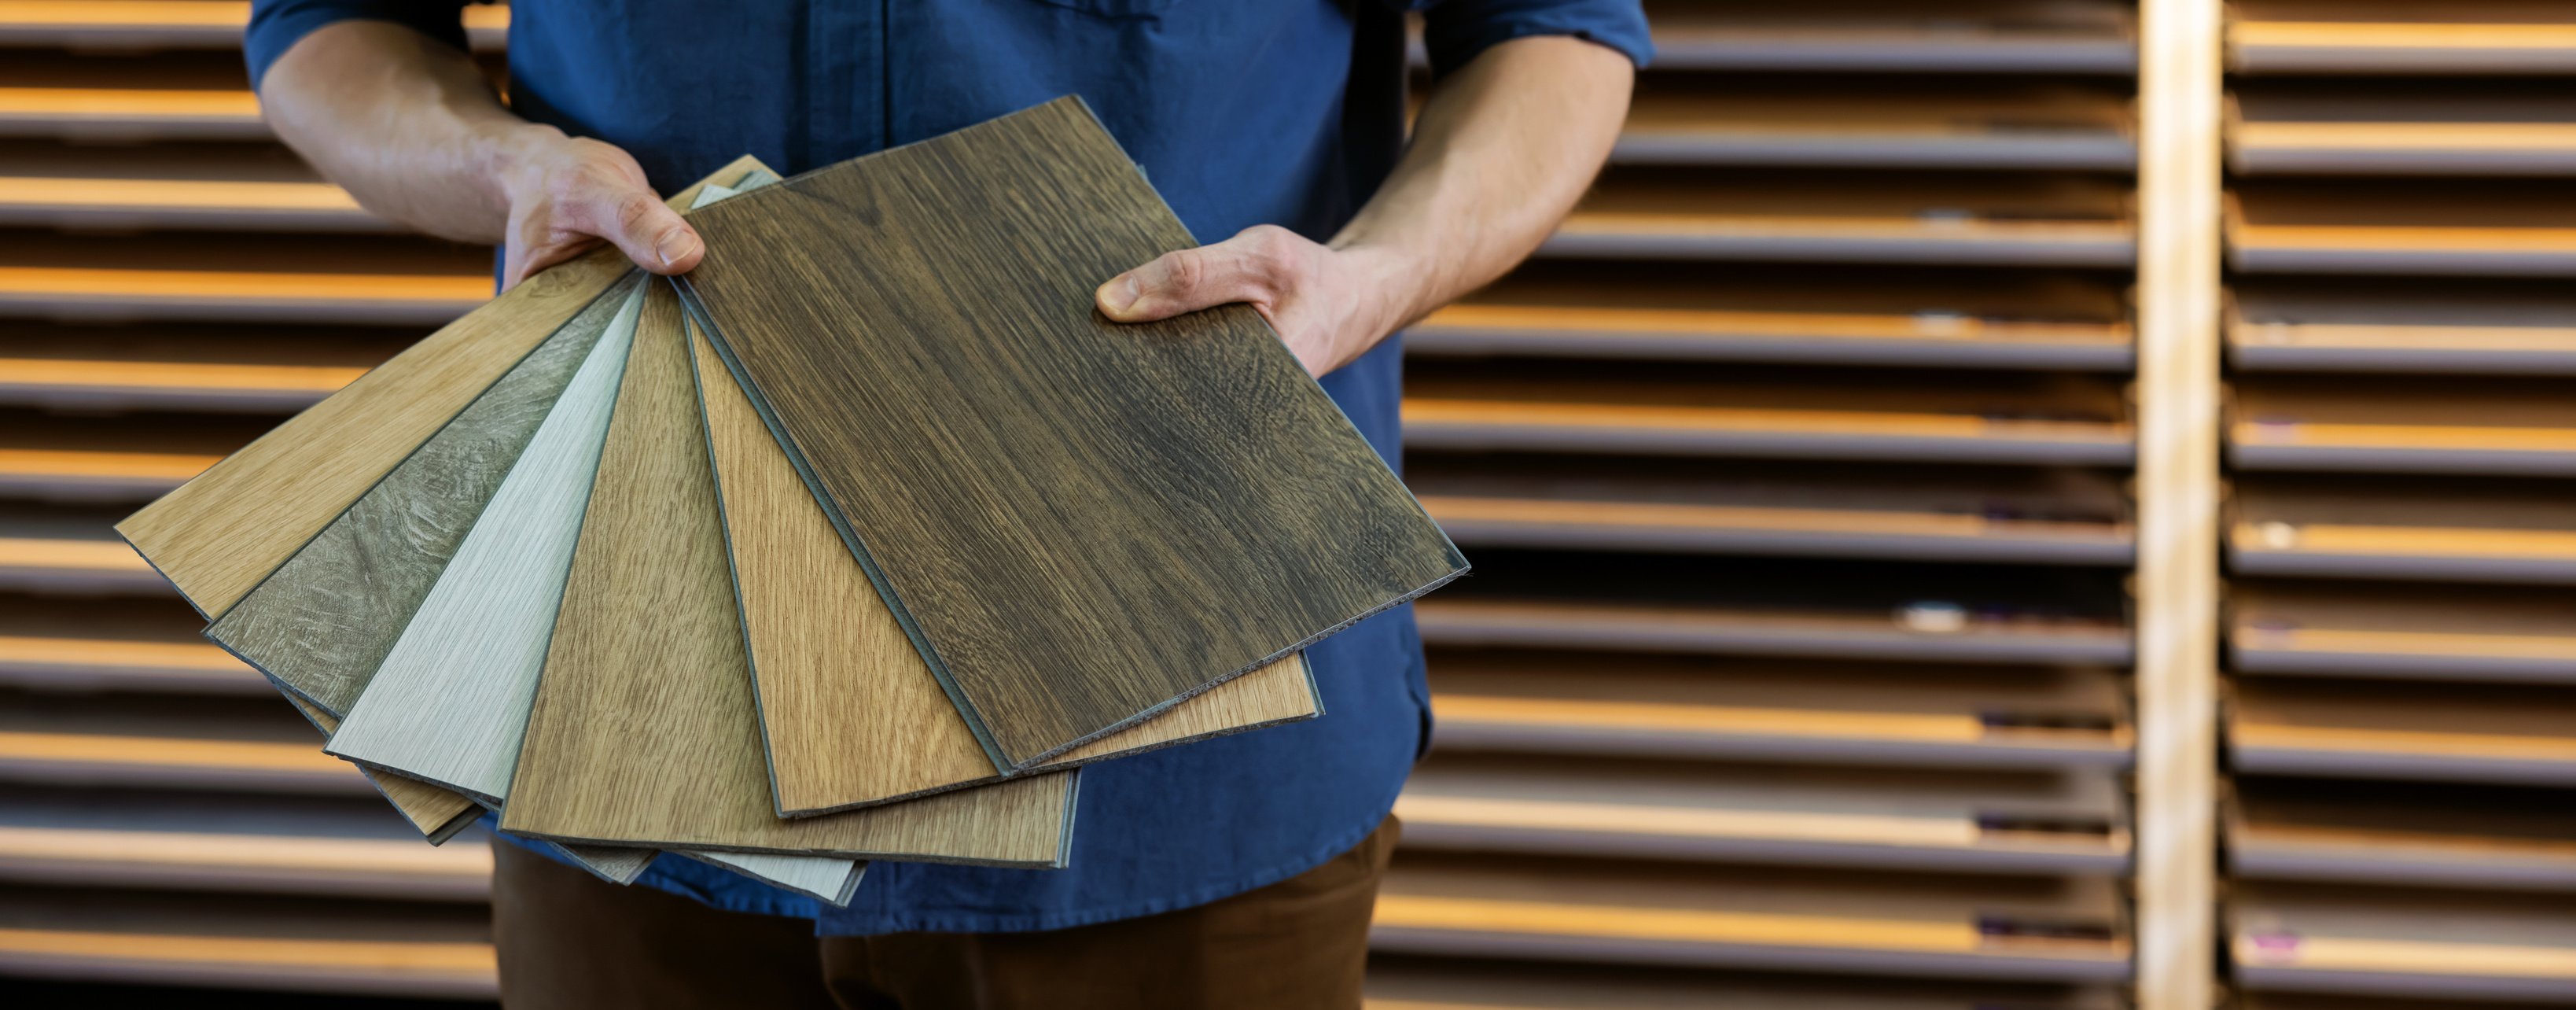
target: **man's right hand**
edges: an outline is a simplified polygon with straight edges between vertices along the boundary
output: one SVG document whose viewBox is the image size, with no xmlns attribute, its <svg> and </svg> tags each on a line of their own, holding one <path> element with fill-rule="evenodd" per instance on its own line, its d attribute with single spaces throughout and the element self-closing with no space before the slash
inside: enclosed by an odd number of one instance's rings
<svg viewBox="0 0 2576 1010">
<path fill-rule="evenodd" d="M 491 82 L 468 54 L 391 22 L 354 20 L 329 24 L 301 38 L 272 65 L 259 85 L 264 117 L 282 139 L 373 213 L 443 238 L 504 246 L 502 278 L 505 288 L 601 244 L 610 243 L 646 270 L 669 275 L 688 271 L 703 258 L 704 242 L 653 191 L 635 159 L 612 144 L 566 136 L 561 130 L 520 119 L 503 104 Z"/>
<path fill-rule="evenodd" d="M 660 274 L 681 274 L 695 267 L 705 253 L 703 241 L 651 188 L 640 166 L 622 149 L 600 141 L 569 137 L 550 127 L 529 126 L 527 140 L 511 143 L 496 170 L 508 206 L 503 273 L 504 288 L 607 242 L 648 271 Z"/>
</svg>

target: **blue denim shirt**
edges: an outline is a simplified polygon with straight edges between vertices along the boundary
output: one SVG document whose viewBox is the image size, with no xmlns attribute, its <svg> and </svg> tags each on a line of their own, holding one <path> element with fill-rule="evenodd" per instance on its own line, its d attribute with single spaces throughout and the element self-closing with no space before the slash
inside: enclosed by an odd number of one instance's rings
<svg viewBox="0 0 2576 1010">
<path fill-rule="evenodd" d="M 520 115 L 623 146 L 666 193 L 747 152 L 790 174 L 920 139 L 1072 93 L 1082 95 L 1202 243 L 1270 222 L 1322 241 L 1353 215 L 1395 163 L 1403 139 L 1402 7 L 1423 7 L 1424 40 L 1436 75 L 1462 65 L 1491 44 L 1535 34 L 1584 36 L 1644 62 L 1650 51 L 1638 0 L 888 0 L 746 0 L 739 2 L 517 0 L 508 38 L 512 101 Z M 817 918 L 822 934 L 1021 931 L 1068 927 L 1188 907 L 1289 878 L 1352 846 L 1382 822 L 1427 738 L 1429 713 L 1421 650 L 1408 607 L 1371 619 L 1318 644 L 1308 654 L 1327 714 L 1320 718 L 1093 765 L 1083 772 L 1069 869 L 1027 870 L 873 863 L 847 909 L 834 909 L 692 860 L 660 858 L 640 882 L 732 909 Z M 257 0 L 245 46 L 254 79 L 303 34 L 340 19 L 394 20 L 461 47 L 460 0 Z M 1393 339 L 1321 382 L 1383 457 L 1396 460 L 1401 351 Z"/>
</svg>

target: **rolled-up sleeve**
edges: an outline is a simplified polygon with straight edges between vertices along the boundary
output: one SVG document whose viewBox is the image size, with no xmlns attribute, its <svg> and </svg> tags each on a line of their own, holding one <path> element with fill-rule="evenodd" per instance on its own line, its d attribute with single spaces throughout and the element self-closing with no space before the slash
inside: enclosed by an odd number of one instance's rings
<svg viewBox="0 0 2576 1010">
<path fill-rule="evenodd" d="M 468 45 L 462 17 L 463 0 L 254 0 L 244 39 L 244 52 L 254 88 L 272 64 L 300 39 L 323 26 L 346 20 L 386 21 L 404 25 L 461 50 Z"/>
<path fill-rule="evenodd" d="M 1640 0 L 1438 0 L 1423 5 L 1423 40 L 1435 76 L 1443 76 L 1463 66 L 1491 46 L 1518 38 L 1534 36 L 1571 36 L 1595 42 L 1624 54 L 1642 68 L 1654 54 Z"/>
</svg>

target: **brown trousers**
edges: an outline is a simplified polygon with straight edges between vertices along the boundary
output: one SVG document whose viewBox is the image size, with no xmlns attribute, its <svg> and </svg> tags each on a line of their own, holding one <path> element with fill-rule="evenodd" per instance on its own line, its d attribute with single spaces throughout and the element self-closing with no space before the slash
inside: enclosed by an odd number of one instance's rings
<svg viewBox="0 0 2576 1010">
<path fill-rule="evenodd" d="M 779 1008 L 783 1010 L 1167 1010 L 1360 1007 L 1368 920 L 1399 831 L 1392 818 L 1353 849 L 1298 877 L 1209 904 L 1153 916 L 1046 932 L 815 937 L 809 920 L 725 912 L 647 887 L 619 887 L 514 845 L 497 843 L 493 909 L 503 1003 L 510 1010 L 687 1010 L 691 1008 Z"/>
</svg>

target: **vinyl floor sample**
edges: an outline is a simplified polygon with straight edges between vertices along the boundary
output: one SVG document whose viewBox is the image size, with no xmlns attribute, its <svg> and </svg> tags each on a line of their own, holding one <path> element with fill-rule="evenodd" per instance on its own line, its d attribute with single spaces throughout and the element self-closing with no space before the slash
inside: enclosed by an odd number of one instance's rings
<svg viewBox="0 0 2576 1010">
<path fill-rule="evenodd" d="M 677 294 L 657 283 L 649 292 L 588 501 L 501 822 L 503 830 L 554 840 L 797 855 L 914 859 L 1037 867 L 1061 865 L 1069 838 L 1074 775 L 1054 772 L 858 811 L 789 820 L 775 813 L 741 624 L 725 556 L 725 533 Z"/>
<path fill-rule="evenodd" d="M 629 296 L 477 520 L 325 749 L 336 756 L 446 786 L 496 804 L 506 793 L 601 453 L 646 288 Z"/>
<path fill-rule="evenodd" d="M 1466 562 L 1251 308 L 1238 304 L 1144 326 L 1111 324 L 1092 308 L 1096 284 L 1194 241 L 1085 107 L 1071 97 L 965 130 L 808 174 L 701 210 L 693 219 L 714 253 L 684 281 L 844 535 L 1000 770 L 1023 769 L 1137 721 L 1457 576 Z"/>
<path fill-rule="evenodd" d="M 116 529 L 204 614 L 217 619 L 527 354 L 632 268 L 615 249 L 604 249 L 547 270 L 458 319 L 119 523 Z M 744 157 L 709 179 L 737 179 L 762 166 Z M 704 182 L 671 197 L 673 207 L 690 207 Z"/>
<path fill-rule="evenodd" d="M 842 546 L 832 524 L 698 328 L 691 326 L 691 351 L 724 518 L 727 548 L 753 672 L 764 742 L 781 816 L 799 816 L 902 799 L 995 779 L 996 770 L 859 564 Z M 1189 698 L 1164 714 L 1079 747 L 1039 767 L 1067 765 L 1318 715 L 1322 711 L 1301 653 Z"/>
<path fill-rule="evenodd" d="M 280 687 L 337 716 L 348 712 L 602 334 L 643 281 L 640 270 L 610 289 L 504 376 L 210 627 L 206 636 L 269 676 Z"/>
</svg>

